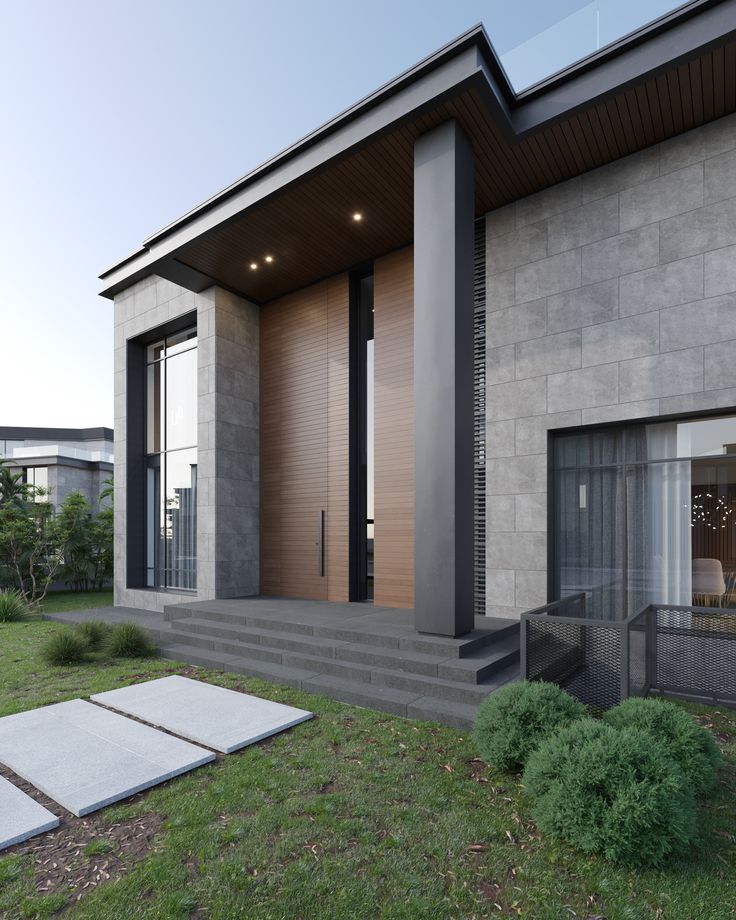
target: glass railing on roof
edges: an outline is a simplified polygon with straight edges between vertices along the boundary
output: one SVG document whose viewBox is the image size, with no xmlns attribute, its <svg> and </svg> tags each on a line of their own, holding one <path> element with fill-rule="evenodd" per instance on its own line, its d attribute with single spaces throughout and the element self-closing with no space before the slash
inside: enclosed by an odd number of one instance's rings
<svg viewBox="0 0 736 920">
<path fill-rule="evenodd" d="M 663 0 L 594 0 L 576 8 L 575 1 L 554 0 L 540 8 L 546 20 L 555 19 L 547 27 L 534 33 L 530 27 L 527 38 L 511 47 L 509 42 L 518 41 L 519 32 L 513 33 L 509 27 L 507 8 L 504 4 L 503 19 L 494 24 L 492 15 L 487 17 L 489 32 L 511 83 L 517 93 L 580 61 L 608 45 L 636 31 L 662 16 L 690 4 Z M 517 10 L 522 13 L 528 4 L 530 14 L 536 5 L 535 0 L 527 0 L 518 5 Z M 566 14 L 554 19 L 553 11 L 555 7 Z"/>
</svg>

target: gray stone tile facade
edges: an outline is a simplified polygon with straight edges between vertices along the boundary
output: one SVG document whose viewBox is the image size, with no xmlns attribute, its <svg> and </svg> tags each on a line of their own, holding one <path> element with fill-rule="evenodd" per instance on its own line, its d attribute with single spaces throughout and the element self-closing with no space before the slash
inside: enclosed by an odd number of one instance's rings
<svg viewBox="0 0 736 920">
<path fill-rule="evenodd" d="M 547 600 L 547 440 L 551 429 L 736 407 L 736 267 L 736 116 L 729 116 L 495 211 L 486 217 L 487 275 L 487 502 L 486 506 L 487 614 L 512 617 Z"/>
<path fill-rule="evenodd" d="M 254 594 L 258 593 L 259 551 L 259 314 L 256 306 L 215 286 L 197 295 L 155 275 L 140 281 L 115 298 L 115 604 L 159 611 L 165 604 Z M 126 520 L 125 489 L 126 477 L 127 386 L 126 343 L 133 339 L 187 313 L 196 313 L 198 336 L 198 375 L 197 594 L 129 587 L 125 546 Z"/>
</svg>

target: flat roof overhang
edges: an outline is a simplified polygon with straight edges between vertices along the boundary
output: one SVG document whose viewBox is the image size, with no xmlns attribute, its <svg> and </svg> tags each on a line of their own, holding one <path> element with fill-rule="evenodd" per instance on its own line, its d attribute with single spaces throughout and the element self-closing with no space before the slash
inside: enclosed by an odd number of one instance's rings
<svg viewBox="0 0 736 920">
<path fill-rule="evenodd" d="M 257 303 L 267 301 L 411 243 L 413 235 L 413 143 L 418 136 L 452 117 L 460 122 L 473 143 L 476 167 L 476 211 L 479 215 L 736 110 L 736 0 L 695 0 L 686 6 L 523 93 L 515 95 L 482 26 L 475 27 L 330 122 L 146 240 L 141 249 L 102 274 L 102 295 L 110 298 L 149 274 L 157 274 L 198 292 L 216 283 Z M 364 215 L 360 223 L 352 220 L 354 211 Z"/>
</svg>

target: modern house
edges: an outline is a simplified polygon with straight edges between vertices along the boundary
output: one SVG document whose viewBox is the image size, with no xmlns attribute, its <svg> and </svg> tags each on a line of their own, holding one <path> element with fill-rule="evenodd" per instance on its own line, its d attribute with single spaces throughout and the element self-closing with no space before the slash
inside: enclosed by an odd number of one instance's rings
<svg viewBox="0 0 736 920">
<path fill-rule="evenodd" d="M 71 491 L 80 491 L 91 504 L 96 504 L 106 481 L 112 477 L 114 457 L 113 430 L 105 427 L 74 429 L 0 426 L 0 457 L 22 471 L 24 482 L 49 490 L 45 498 L 58 508 Z"/>
<path fill-rule="evenodd" d="M 478 615 L 510 619 L 560 597 L 585 591 L 591 615 L 624 617 L 643 601 L 730 604 L 736 558 L 736 0 L 695 0 L 524 89 L 512 85 L 482 25 L 471 30 L 156 234 L 100 276 L 115 313 L 116 604 L 159 612 L 167 605 L 258 595 L 412 610 L 416 632 L 455 640 L 479 630 Z"/>
</svg>

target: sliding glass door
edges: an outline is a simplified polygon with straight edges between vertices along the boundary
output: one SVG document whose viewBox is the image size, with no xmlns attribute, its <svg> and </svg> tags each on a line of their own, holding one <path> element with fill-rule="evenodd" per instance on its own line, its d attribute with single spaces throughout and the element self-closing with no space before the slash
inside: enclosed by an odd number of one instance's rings
<svg viewBox="0 0 736 920">
<path fill-rule="evenodd" d="M 564 434 L 554 438 L 552 457 L 552 571 L 556 598 L 585 591 L 590 615 L 606 619 L 621 619 L 649 604 L 724 606 L 736 604 L 736 417 L 630 425 Z"/>
</svg>

